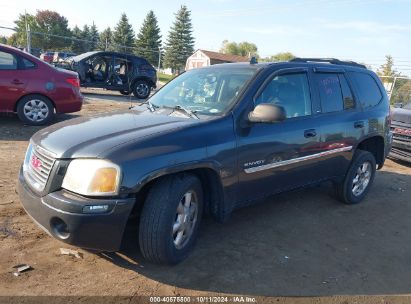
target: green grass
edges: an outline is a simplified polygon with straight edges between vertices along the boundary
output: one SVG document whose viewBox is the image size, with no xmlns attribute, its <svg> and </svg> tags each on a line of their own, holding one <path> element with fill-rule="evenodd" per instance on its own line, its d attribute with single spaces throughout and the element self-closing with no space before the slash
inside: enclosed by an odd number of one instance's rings
<svg viewBox="0 0 411 304">
<path fill-rule="evenodd" d="M 157 73 L 158 80 L 161 82 L 167 83 L 168 82 L 174 78 L 176 76 L 172 75 L 169 75 L 161 73 Z"/>
</svg>

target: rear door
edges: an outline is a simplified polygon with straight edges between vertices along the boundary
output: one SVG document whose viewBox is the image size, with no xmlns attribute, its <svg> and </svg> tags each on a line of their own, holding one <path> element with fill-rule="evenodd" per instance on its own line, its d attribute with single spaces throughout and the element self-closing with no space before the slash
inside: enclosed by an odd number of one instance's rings
<svg viewBox="0 0 411 304">
<path fill-rule="evenodd" d="M 364 131 L 364 123 L 361 119 L 361 112 L 357 111 L 358 104 L 355 100 L 349 83 L 343 69 L 335 68 L 321 67 L 319 68 L 314 68 L 313 78 L 314 86 L 317 96 L 320 101 L 322 122 L 321 131 L 322 136 L 321 141 L 321 148 L 323 155 L 322 159 L 325 177 L 335 177 L 344 176 L 351 161 L 353 148 L 358 139 Z"/>
<path fill-rule="evenodd" d="M 4 49 L 0 49 L 0 112 L 13 112 L 16 101 L 21 97 L 23 93 L 28 81 L 25 77 L 25 70 L 18 70 L 19 64 L 19 59 L 17 55 Z"/>
</svg>

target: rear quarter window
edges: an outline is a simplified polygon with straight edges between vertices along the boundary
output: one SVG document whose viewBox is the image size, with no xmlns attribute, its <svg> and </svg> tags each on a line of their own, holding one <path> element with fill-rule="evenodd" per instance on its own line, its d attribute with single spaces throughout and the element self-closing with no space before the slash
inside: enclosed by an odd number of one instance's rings
<svg viewBox="0 0 411 304">
<path fill-rule="evenodd" d="M 383 96 L 379 87 L 375 79 L 370 75 L 366 73 L 356 72 L 351 72 L 350 75 L 357 89 L 358 95 L 359 100 L 363 107 L 364 108 L 368 108 L 373 107 L 380 103 Z"/>
<path fill-rule="evenodd" d="M 36 68 L 36 64 L 29 60 L 25 58 L 22 58 L 23 68 L 26 69 L 32 69 Z"/>
</svg>

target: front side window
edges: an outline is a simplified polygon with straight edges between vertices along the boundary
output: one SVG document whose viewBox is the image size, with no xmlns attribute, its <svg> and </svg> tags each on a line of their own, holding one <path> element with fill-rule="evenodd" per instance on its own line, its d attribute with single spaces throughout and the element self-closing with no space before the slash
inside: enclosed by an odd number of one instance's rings
<svg viewBox="0 0 411 304">
<path fill-rule="evenodd" d="M 154 106 L 170 108 L 177 106 L 185 107 L 191 111 L 195 111 L 201 114 L 212 115 L 218 115 L 230 109 L 239 94 L 256 72 L 256 69 L 246 68 L 238 68 L 216 67 L 214 68 L 206 68 L 190 70 L 175 78 L 153 96 L 150 101 Z"/>
<path fill-rule="evenodd" d="M 0 70 L 16 70 L 17 68 L 17 58 L 13 55 L 11 54 L 6 52 L 0 51 Z"/>
<path fill-rule="evenodd" d="M 311 102 L 308 78 L 306 73 L 296 73 L 294 74 L 287 74 L 275 76 L 269 84 L 265 87 L 263 91 L 258 97 L 255 102 L 255 106 L 262 103 L 270 103 L 281 106 L 285 109 L 287 118 L 297 117 L 311 115 Z"/>
</svg>

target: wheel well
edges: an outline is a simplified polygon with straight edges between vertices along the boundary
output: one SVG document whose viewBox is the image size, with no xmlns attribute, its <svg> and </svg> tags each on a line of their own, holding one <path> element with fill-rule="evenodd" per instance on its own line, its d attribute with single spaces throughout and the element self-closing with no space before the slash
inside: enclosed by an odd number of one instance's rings
<svg viewBox="0 0 411 304">
<path fill-rule="evenodd" d="M 167 176 L 181 174 L 192 174 L 196 176 L 200 179 L 203 188 L 204 200 L 204 215 L 208 216 L 209 215 L 218 216 L 218 212 L 223 201 L 223 191 L 220 179 L 218 173 L 211 169 L 207 168 L 199 168 L 197 169 L 187 170 L 185 171 L 163 175 L 152 180 L 145 184 L 136 195 L 136 202 L 135 207 L 131 213 L 133 217 L 139 214 L 143 206 L 146 199 L 148 193 L 150 189 L 158 180 Z"/>
<path fill-rule="evenodd" d="M 29 93 L 31 94 L 27 94 L 19 98 L 17 102 L 15 103 L 13 111 L 16 112 L 17 112 L 17 108 L 19 103 L 20 103 L 23 98 L 30 96 L 40 96 L 45 98 L 51 102 L 55 110 L 57 110 L 54 101 L 48 97 L 42 94 L 38 93 Z"/>
<path fill-rule="evenodd" d="M 153 82 L 149 77 L 139 76 L 141 77 L 136 77 L 132 82 L 132 87 L 134 86 L 136 82 L 140 80 L 144 80 L 148 82 L 150 84 L 151 84 L 152 87 L 155 87 L 156 84 L 154 83 Z"/>
<path fill-rule="evenodd" d="M 375 137 L 368 138 L 364 140 L 358 144 L 357 149 L 367 151 L 373 154 L 378 165 L 382 165 L 384 162 L 384 139 L 380 136 L 373 136 Z"/>
</svg>

